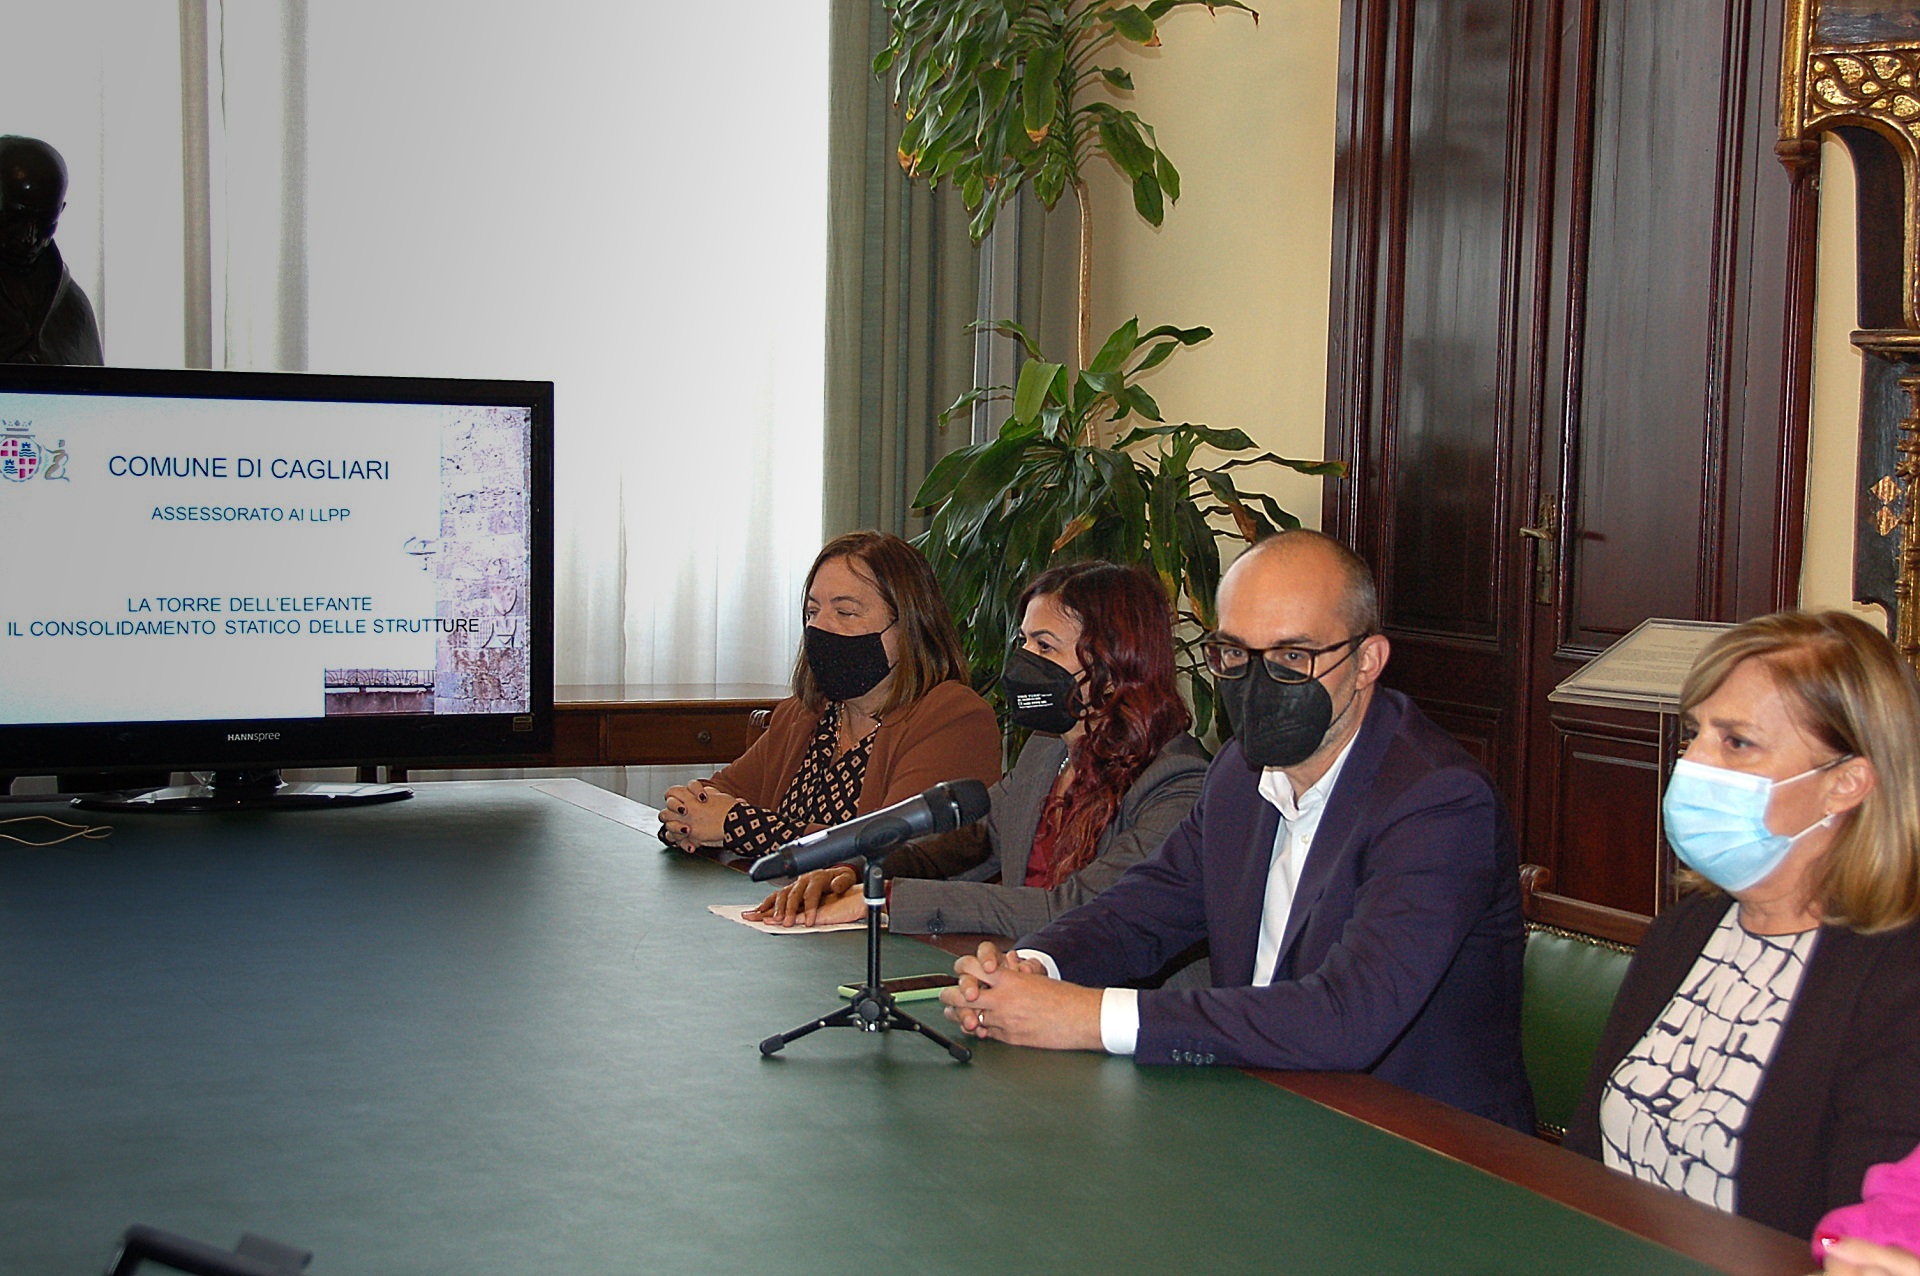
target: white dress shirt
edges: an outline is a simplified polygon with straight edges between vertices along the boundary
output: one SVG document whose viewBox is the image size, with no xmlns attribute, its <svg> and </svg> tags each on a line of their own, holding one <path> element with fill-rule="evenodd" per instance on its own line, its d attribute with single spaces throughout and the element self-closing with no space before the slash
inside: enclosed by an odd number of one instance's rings
<svg viewBox="0 0 1920 1276">
<path fill-rule="evenodd" d="M 1255 987 L 1271 984 L 1291 914 L 1294 894 L 1326 804 L 1358 733 L 1341 750 L 1324 775 L 1297 798 L 1283 768 L 1264 768 L 1258 791 L 1281 815 L 1271 855 L 1252 982 Z M 1131 1055 L 1136 1049 L 1139 1028 L 1138 989 L 1105 988 L 1100 1012 L 1102 1045 L 1109 1053 Z M 1049 955 L 1029 948 L 1017 954 L 1039 960 L 1052 978 L 1060 978 L 1057 965 Z"/>
</svg>

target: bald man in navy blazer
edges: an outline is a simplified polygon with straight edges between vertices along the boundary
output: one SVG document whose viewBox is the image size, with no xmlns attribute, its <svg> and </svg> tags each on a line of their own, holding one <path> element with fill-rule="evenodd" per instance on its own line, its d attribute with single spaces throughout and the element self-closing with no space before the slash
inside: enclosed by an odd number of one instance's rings
<svg viewBox="0 0 1920 1276">
<path fill-rule="evenodd" d="M 1389 655 L 1367 566 L 1338 542 L 1313 532 L 1293 532 L 1263 541 L 1236 562 L 1221 585 L 1218 642 L 1235 677 L 1220 680 L 1239 734 L 1212 763 L 1199 804 L 1154 855 L 1133 867 L 1109 890 L 1002 954 L 989 944 L 956 964 L 962 983 L 944 994 L 948 1015 L 973 1035 L 1040 1047 L 1104 1049 L 1150 1063 L 1225 1064 L 1286 1069 L 1362 1071 L 1520 1130 L 1532 1131 L 1532 1101 L 1520 1050 L 1520 991 L 1524 938 L 1514 838 L 1485 771 L 1406 697 L 1376 685 Z M 1200 940 L 1210 944 L 1212 988 L 1133 989 Z M 1247 749 L 1283 764 L 1250 764 Z"/>
</svg>

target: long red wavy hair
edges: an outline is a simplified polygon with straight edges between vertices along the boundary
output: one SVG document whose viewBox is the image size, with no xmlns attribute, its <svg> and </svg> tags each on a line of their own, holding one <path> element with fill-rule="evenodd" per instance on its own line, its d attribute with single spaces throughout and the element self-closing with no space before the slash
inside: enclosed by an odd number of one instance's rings
<svg viewBox="0 0 1920 1276">
<path fill-rule="evenodd" d="M 1172 612 L 1158 578 L 1144 569 L 1095 560 L 1052 568 L 1030 583 L 1018 601 L 1023 624 L 1028 604 L 1036 597 L 1049 596 L 1082 626 L 1075 651 L 1083 669 L 1084 733 L 1073 749 L 1074 775 L 1059 799 L 1048 803 L 1036 836 L 1053 836 L 1053 858 L 1046 885 L 1053 887 L 1089 863 L 1129 788 L 1168 741 L 1191 725 L 1191 716 L 1176 687 Z"/>
</svg>

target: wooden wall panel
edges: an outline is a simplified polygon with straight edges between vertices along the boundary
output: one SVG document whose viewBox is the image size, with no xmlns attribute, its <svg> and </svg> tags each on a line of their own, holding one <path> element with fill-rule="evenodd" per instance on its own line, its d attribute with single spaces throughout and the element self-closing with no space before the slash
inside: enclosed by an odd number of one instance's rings
<svg viewBox="0 0 1920 1276">
<path fill-rule="evenodd" d="M 1499 549 L 1527 513 L 1515 483 L 1516 315 L 1529 294 L 1527 152 L 1524 141 L 1526 6 L 1499 0 L 1444 4 L 1367 0 L 1346 8 L 1345 54 L 1364 90 L 1343 94 L 1336 166 L 1336 240 L 1328 454 L 1350 459 L 1352 479 L 1330 485 L 1322 525 L 1349 540 L 1376 568 L 1394 651 L 1386 681 L 1414 695 L 1498 776 L 1510 769 L 1512 669 L 1505 631 L 1517 586 Z"/>
<path fill-rule="evenodd" d="M 1562 75 L 1577 109 L 1562 122 L 1571 170 L 1555 214 L 1568 227 L 1554 290 L 1567 303 L 1562 367 L 1549 374 L 1549 396 L 1564 405 L 1566 513 L 1575 531 L 1566 551 L 1570 596 L 1560 643 L 1582 654 L 1601 649 L 1648 616 L 1735 619 L 1791 604 L 1797 589 L 1810 358 L 1812 189 L 1800 172 L 1776 162 L 1773 111 L 1781 17 L 1777 0 L 1670 0 L 1658 5 L 1582 0 L 1578 54 Z"/>
<path fill-rule="evenodd" d="M 1498 715 L 1490 714 L 1471 706 L 1451 706 L 1439 704 L 1428 704 L 1423 708 L 1435 722 L 1446 731 L 1482 766 L 1491 771 L 1494 766 L 1502 732 L 1502 723 Z"/>
<path fill-rule="evenodd" d="M 1631 749 L 1616 722 L 1548 705 L 1549 690 L 1646 617 L 1739 619 L 1791 603 L 1798 585 L 1811 339 L 1814 192 L 1807 155 L 1772 153 L 1783 0 L 1344 0 L 1327 451 L 1349 462 L 1352 477 L 1329 487 L 1322 524 L 1350 541 L 1377 569 L 1393 656 L 1385 681 L 1409 693 L 1488 765 L 1513 810 L 1524 853 L 1596 902 L 1650 912 L 1659 897 L 1655 844 L 1630 848 L 1611 810 L 1649 812 L 1627 830 L 1652 842 L 1659 780 L 1651 714 Z M 1520 536 L 1550 505 L 1558 517 L 1541 554 Z"/>
<path fill-rule="evenodd" d="M 1703 491 L 1703 424 L 1712 417 L 1716 277 L 1713 269 L 1722 137 L 1712 126 L 1723 87 L 1716 60 L 1689 56 L 1726 28 L 1725 0 L 1662 0 L 1658 3 L 1587 4 L 1579 69 L 1581 108 L 1572 119 L 1577 148 L 1568 215 L 1574 240 L 1566 434 L 1571 450 L 1570 610 L 1562 639 L 1571 646 L 1600 650 L 1650 616 L 1695 616 Z"/>
<path fill-rule="evenodd" d="M 1399 326 L 1387 345 L 1388 382 L 1384 396 L 1393 442 L 1385 614 L 1395 628 L 1492 640 L 1498 631 L 1500 597 L 1496 534 L 1508 457 L 1501 414 L 1502 324 L 1514 17 L 1511 5 L 1494 0 L 1473 3 L 1417 6 L 1399 31 L 1406 73 L 1404 142 L 1395 155 L 1401 178 L 1399 289 L 1392 308 Z"/>
<path fill-rule="evenodd" d="M 1658 804 L 1660 773 L 1658 732 L 1621 714 L 1609 721 L 1585 717 L 1574 719 L 1555 716 L 1558 787 L 1553 814 L 1555 892 L 1590 901 L 1626 901 L 1615 906 L 1651 914 L 1659 895 Z"/>
</svg>

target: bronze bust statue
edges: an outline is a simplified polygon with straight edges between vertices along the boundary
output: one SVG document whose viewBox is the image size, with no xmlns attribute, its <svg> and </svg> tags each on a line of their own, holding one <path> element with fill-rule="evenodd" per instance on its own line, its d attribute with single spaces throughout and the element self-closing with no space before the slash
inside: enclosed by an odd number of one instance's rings
<svg viewBox="0 0 1920 1276">
<path fill-rule="evenodd" d="M 72 279 L 52 238 L 65 203 L 68 170 L 56 149 L 37 139 L 0 135 L 0 363 L 102 364 L 104 360 L 96 319 L 86 295 Z"/>
</svg>

